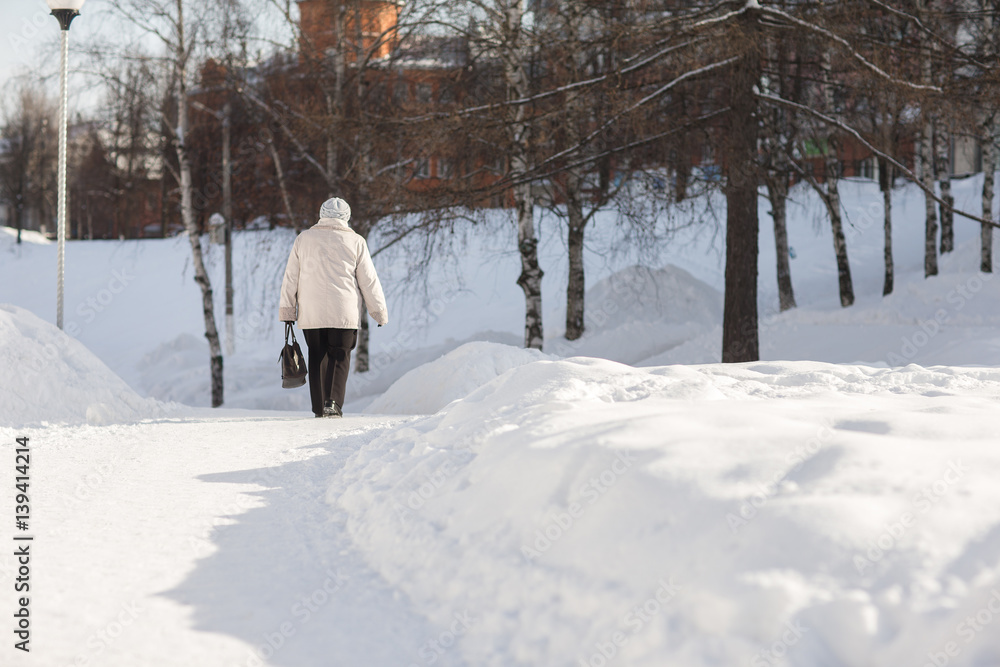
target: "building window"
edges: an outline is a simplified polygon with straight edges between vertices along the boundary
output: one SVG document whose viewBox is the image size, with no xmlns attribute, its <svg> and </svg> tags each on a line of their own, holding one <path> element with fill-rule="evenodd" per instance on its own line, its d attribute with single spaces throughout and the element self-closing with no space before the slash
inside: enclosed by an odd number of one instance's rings
<svg viewBox="0 0 1000 667">
<path fill-rule="evenodd" d="M 447 158 L 437 158 L 437 177 L 441 179 L 449 179 L 453 177 L 455 169 L 454 168 L 454 160 Z"/>
<path fill-rule="evenodd" d="M 414 173 L 414 177 L 418 179 L 425 179 L 430 178 L 430 166 L 429 159 L 425 158 L 420 158 L 415 161 Z"/>
<path fill-rule="evenodd" d="M 428 83 L 418 83 L 416 86 L 416 97 L 418 102 L 424 104 L 429 104 L 432 100 L 432 86 Z"/>
<path fill-rule="evenodd" d="M 409 100 L 409 87 L 406 81 L 399 81 L 395 83 L 393 90 L 393 99 L 398 104 L 406 104 Z"/>
<path fill-rule="evenodd" d="M 439 101 L 443 104 L 449 104 L 455 102 L 455 93 L 453 85 L 449 82 L 446 81 L 441 83 L 439 87 Z"/>
<path fill-rule="evenodd" d="M 876 162 L 874 158 L 870 158 L 859 162 L 856 169 L 856 176 L 866 179 L 873 180 L 877 177 L 876 168 Z"/>
</svg>

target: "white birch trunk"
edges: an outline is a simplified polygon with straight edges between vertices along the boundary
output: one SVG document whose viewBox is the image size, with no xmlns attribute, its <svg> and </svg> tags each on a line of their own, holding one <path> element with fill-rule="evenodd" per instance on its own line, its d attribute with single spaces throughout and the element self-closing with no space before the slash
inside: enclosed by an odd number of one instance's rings
<svg viewBox="0 0 1000 667">
<path fill-rule="evenodd" d="M 993 207 L 996 165 L 997 165 L 997 152 L 995 142 L 995 128 L 992 118 L 983 124 L 983 143 L 982 148 L 984 180 L 982 195 L 982 219 L 993 220 Z M 980 270 L 985 273 L 992 273 L 993 269 L 992 249 L 993 243 L 993 226 L 982 223 L 981 230 L 981 265 Z"/>
<path fill-rule="evenodd" d="M 951 252 L 954 248 L 953 205 L 954 200 L 951 191 L 950 139 L 950 135 L 941 124 L 936 128 L 935 137 L 935 167 L 939 181 L 940 197 L 944 203 L 940 204 L 940 223 L 941 227 L 940 250 L 941 255 Z"/>
<path fill-rule="evenodd" d="M 938 223 L 935 201 L 929 193 L 934 192 L 935 164 L 933 157 L 933 116 L 925 106 L 922 110 L 923 122 L 923 135 L 921 139 L 920 159 L 922 170 L 921 179 L 925 194 L 925 278 L 938 274 L 937 247 L 936 243 Z M 918 45 L 921 49 L 921 77 L 923 85 L 929 85 L 933 83 L 932 65 L 929 50 L 933 47 L 928 41 L 922 40 Z M 917 18 L 924 16 L 925 0 L 916 0 Z"/>
<path fill-rule="evenodd" d="M 884 211 L 884 277 L 883 296 L 891 294 L 894 288 L 894 267 L 892 237 L 892 192 L 893 188 L 892 167 L 887 162 L 883 161 L 883 172 L 879 175 L 884 181 L 883 193 Z"/>
<path fill-rule="evenodd" d="M 185 39 L 184 24 L 183 0 L 176 0 L 177 12 L 177 32 L 178 40 L 174 56 L 178 90 L 178 125 L 176 141 L 176 150 L 179 163 L 181 182 L 181 207 L 182 217 L 191 245 L 195 282 L 201 287 L 204 322 L 210 353 L 212 407 L 220 407 L 224 402 L 223 358 L 219 335 L 214 316 L 214 304 L 212 286 L 205 267 L 199 231 L 196 224 L 193 201 L 193 187 L 191 163 L 186 142 L 189 127 L 186 79 L 186 64 L 189 53 Z"/>
<path fill-rule="evenodd" d="M 524 292 L 525 300 L 525 347 L 542 350 L 544 337 L 543 332 L 541 282 L 543 275 L 538 259 L 538 242 L 534 226 L 534 199 L 530 182 L 518 185 L 513 188 L 514 205 L 518 235 L 518 246 L 522 270 L 517 282 Z M 508 0 L 505 15 L 506 23 L 501 46 L 505 80 L 509 99 L 522 99 L 530 94 L 527 69 L 530 57 L 530 44 L 527 44 L 523 25 L 524 15 L 523 0 Z M 528 173 L 530 166 L 530 153 L 531 127 L 527 116 L 528 110 L 527 105 L 517 105 L 508 124 L 511 175 L 515 177 Z"/>
<path fill-rule="evenodd" d="M 928 117 L 924 123 L 920 154 L 922 170 L 921 178 L 925 191 L 925 277 L 938 275 L 937 247 L 936 243 L 938 226 L 936 203 L 929 193 L 934 191 L 935 170 L 932 152 L 933 132 L 933 123 Z"/>
<path fill-rule="evenodd" d="M 838 142 L 835 134 L 831 133 L 828 137 L 827 155 L 825 162 L 826 194 L 824 198 L 830 218 L 838 271 L 839 294 L 842 307 L 847 307 L 853 304 L 855 298 L 845 236 L 843 227 L 839 189 L 840 164 L 837 152 Z M 831 75 L 832 61 L 832 52 L 828 48 L 824 53 L 822 63 L 824 102 L 828 113 L 838 120 L 840 115 L 836 109 Z"/>
</svg>

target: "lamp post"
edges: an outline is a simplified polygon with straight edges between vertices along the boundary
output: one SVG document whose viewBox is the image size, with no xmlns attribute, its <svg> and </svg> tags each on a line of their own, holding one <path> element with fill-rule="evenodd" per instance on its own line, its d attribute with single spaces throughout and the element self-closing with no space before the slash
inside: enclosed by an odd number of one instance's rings
<svg viewBox="0 0 1000 667">
<path fill-rule="evenodd" d="M 78 16 L 86 0 L 46 0 L 52 14 L 59 22 L 62 30 L 61 39 L 61 88 L 58 171 L 57 274 L 57 312 L 56 323 L 59 328 L 63 329 L 64 295 L 64 265 L 67 213 L 67 156 L 68 100 L 68 73 L 69 29 L 74 18 Z"/>
</svg>

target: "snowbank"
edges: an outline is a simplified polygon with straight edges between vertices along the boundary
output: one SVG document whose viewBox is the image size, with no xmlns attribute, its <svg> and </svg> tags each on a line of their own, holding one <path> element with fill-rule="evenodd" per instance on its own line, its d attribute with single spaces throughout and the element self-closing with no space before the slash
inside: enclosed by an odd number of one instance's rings
<svg viewBox="0 0 1000 667">
<path fill-rule="evenodd" d="M 998 664 L 1000 636 L 987 622 L 1000 623 L 994 598 L 1000 600 L 1000 471 L 995 414 L 1000 398 L 1000 370 L 910 367 L 892 369 L 799 362 L 637 369 L 597 359 L 526 363 L 430 416 L 370 441 L 332 479 L 327 497 L 374 568 L 442 628 L 464 618 L 440 656 L 449 664 L 621 665 L 922 665 L 947 650 L 952 666 Z M 978 632 L 965 618 L 979 614 Z"/>
<path fill-rule="evenodd" d="M 669 264 L 658 270 L 640 266 L 629 266 L 597 282 L 586 294 L 585 336 L 575 342 L 562 339 L 550 341 L 550 348 L 562 356 L 588 356 L 605 358 L 623 363 L 633 364 L 676 347 L 701 336 L 721 322 L 723 301 L 721 293 L 681 268 Z"/>
<path fill-rule="evenodd" d="M 41 422 L 105 424 L 132 421 L 163 414 L 163 405 L 154 400 L 142 398 L 82 344 L 28 311 L 11 305 L 0 304 L 0 367 L 4 372 L 4 381 L 0 387 L 0 425 L 17 427 Z"/>
<path fill-rule="evenodd" d="M 722 296 L 718 291 L 677 266 L 668 265 L 660 269 L 653 269 L 642 266 L 627 267 L 600 281 L 587 291 L 587 330 L 594 332 L 607 331 L 615 328 L 622 322 L 664 322 L 710 326 L 718 322 L 722 312 Z"/>
<path fill-rule="evenodd" d="M 372 414 L 433 414 L 455 400 L 464 398 L 477 389 L 510 370 L 531 362 L 553 358 L 536 350 L 519 348 L 492 342 L 472 342 L 461 346 L 438 359 L 408 372 L 399 379 L 382 395 L 374 400 L 364 412 Z"/>
</svg>

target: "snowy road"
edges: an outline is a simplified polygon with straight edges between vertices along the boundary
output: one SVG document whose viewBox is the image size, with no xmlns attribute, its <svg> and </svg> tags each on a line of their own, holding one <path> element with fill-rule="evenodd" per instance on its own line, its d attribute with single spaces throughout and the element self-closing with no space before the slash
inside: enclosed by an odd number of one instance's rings
<svg viewBox="0 0 1000 667">
<path fill-rule="evenodd" d="M 437 635 L 406 602 L 366 568 L 347 541 L 324 499 L 329 476 L 361 444 L 402 420 L 391 418 L 354 417 L 338 421 L 271 417 L 191 418 L 123 426 L 0 430 L 5 444 L 21 434 L 31 437 L 33 486 L 32 639 L 30 656 L 16 656 L 17 665 L 88 665 L 113 666 L 198 665 L 269 665 L 409 665 L 426 639 Z M 14 559 L 7 548 L 0 564 L 0 586 L 9 591 Z M 11 484 L 3 483 L 2 507 L 11 507 Z M 14 605 L 10 595 L 4 595 L 3 605 Z M 13 651 L 4 646 L 4 664 Z"/>
</svg>

